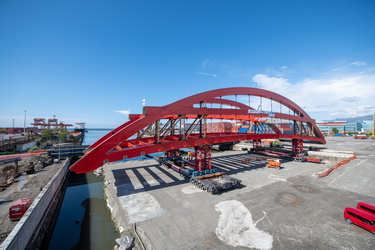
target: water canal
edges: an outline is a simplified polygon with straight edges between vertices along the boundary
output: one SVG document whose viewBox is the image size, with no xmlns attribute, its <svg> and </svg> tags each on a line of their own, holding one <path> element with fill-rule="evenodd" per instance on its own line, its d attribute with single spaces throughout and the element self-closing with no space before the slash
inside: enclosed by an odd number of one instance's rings
<svg viewBox="0 0 375 250">
<path fill-rule="evenodd" d="M 69 176 L 66 190 L 54 229 L 47 248 L 52 250 L 61 249 L 112 249 L 116 244 L 115 239 L 120 238 L 110 218 L 111 214 L 106 205 L 106 201 L 104 200 L 103 177 L 96 177 L 93 173 L 83 174 L 78 174 L 70 173 Z M 84 145 L 90 145 L 110 131 L 103 130 L 93 130 L 86 134 Z"/>
</svg>

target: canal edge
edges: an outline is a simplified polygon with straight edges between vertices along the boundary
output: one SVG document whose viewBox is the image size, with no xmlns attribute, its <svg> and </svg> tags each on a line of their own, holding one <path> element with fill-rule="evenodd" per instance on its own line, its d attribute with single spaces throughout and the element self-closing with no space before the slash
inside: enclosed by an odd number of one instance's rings
<svg viewBox="0 0 375 250">
<path fill-rule="evenodd" d="M 0 246 L 0 250 L 11 249 L 38 249 L 41 245 L 44 239 L 44 237 L 49 228 L 49 224 L 52 220 L 61 198 L 65 191 L 64 187 L 71 160 L 71 158 L 64 159 L 63 165 L 59 171 L 58 171 L 41 191 L 25 214 L 20 220 Z"/>
<path fill-rule="evenodd" d="M 103 168 L 104 184 L 104 194 L 107 206 L 110 211 L 111 215 L 111 219 L 119 233 L 121 238 L 127 236 L 133 236 L 136 240 L 134 244 L 139 246 L 141 250 L 149 249 L 153 249 L 150 247 L 146 247 L 144 241 L 136 230 L 141 230 L 134 224 L 129 224 L 126 216 L 126 212 L 122 207 L 117 196 L 117 189 L 114 184 L 114 180 L 111 175 L 106 173 L 105 168 Z M 140 233 L 143 235 L 145 234 Z"/>
</svg>

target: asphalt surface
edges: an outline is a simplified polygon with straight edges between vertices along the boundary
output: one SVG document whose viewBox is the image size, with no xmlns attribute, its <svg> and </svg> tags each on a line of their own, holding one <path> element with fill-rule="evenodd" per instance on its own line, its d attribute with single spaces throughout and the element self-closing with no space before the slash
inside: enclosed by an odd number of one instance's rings
<svg viewBox="0 0 375 250">
<path fill-rule="evenodd" d="M 355 207 L 358 202 L 362 201 L 375 204 L 375 140 L 356 140 L 351 137 L 327 137 L 327 143 L 324 148 L 335 150 L 353 151 L 358 158 L 332 172 L 328 176 L 318 179 L 317 174 L 334 165 L 334 163 L 319 164 L 313 163 L 283 162 L 281 170 L 266 167 L 260 162 L 241 163 L 242 159 L 258 157 L 247 154 L 242 151 L 235 151 L 213 154 L 213 166 L 242 181 L 240 188 L 214 195 L 200 190 L 185 180 L 172 170 L 160 166 L 153 160 L 109 164 L 104 167 L 107 183 L 106 190 L 109 204 L 113 212 L 117 224 L 124 233 L 135 224 L 147 249 L 361 249 L 375 249 L 375 235 L 357 226 L 347 224 L 343 218 L 344 207 Z"/>
</svg>

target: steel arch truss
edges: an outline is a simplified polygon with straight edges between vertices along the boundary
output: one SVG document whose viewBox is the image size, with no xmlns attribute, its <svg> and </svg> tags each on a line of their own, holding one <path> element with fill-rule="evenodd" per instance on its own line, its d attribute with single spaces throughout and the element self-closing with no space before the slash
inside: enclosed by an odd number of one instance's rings
<svg viewBox="0 0 375 250">
<path fill-rule="evenodd" d="M 90 146 L 83 157 L 71 166 L 71 170 L 77 173 L 91 172 L 106 163 L 158 152 L 173 150 L 181 148 L 245 140 L 276 139 L 287 139 L 310 140 L 325 143 L 325 139 L 313 120 L 305 111 L 292 101 L 274 92 L 255 88 L 238 87 L 219 89 L 200 93 L 161 107 L 147 106 L 143 108 L 143 114 L 129 114 L 129 121 L 123 124 L 106 135 Z M 228 130 L 225 126 L 233 126 Z M 256 109 L 251 106 L 255 105 Z"/>
</svg>

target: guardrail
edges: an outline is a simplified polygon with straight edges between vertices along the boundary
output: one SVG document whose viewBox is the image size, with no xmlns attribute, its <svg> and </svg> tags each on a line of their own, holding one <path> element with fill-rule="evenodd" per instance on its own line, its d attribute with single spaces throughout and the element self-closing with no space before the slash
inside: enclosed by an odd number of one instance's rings
<svg viewBox="0 0 375 250">
<path fill-rule="evenodd" d="M 47 155 L 54 158 L 62 158 L 76 156 L 83 155 L 85 150 L 86 150 L 87 146 L 79 146 L 75 147 L 70 147 L 66 148 L 60 147 L 62 148 L 48 150 Z"/>
</svg>

